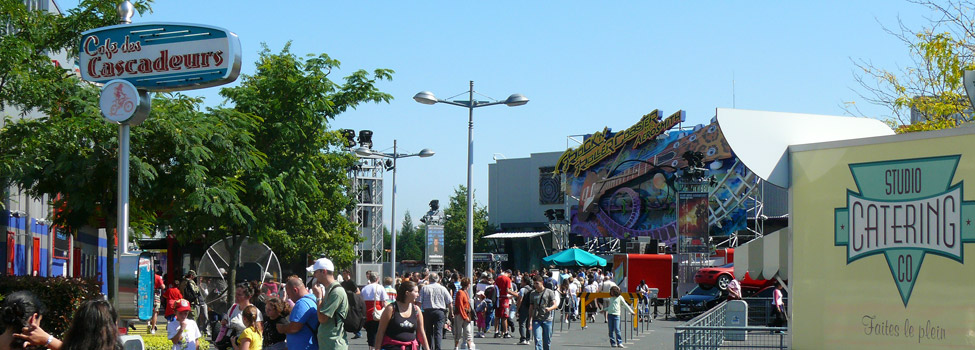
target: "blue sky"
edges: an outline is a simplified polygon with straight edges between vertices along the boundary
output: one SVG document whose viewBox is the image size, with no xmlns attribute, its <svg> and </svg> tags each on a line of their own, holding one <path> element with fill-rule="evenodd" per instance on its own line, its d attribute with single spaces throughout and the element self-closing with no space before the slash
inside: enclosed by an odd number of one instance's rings
<svg viewBox="0 0 975 350">
<path fill-rule="evenodd" d="M 905 46 L 883 31 L 883 26 L 895 27 L 898 19 L 915 28 L 926 23 L 927 8 L 901 1 L 690 1 L 678 2 L 486 1 L 449 2 L 431 1 L 313 1 L 293 2 L 233 0 L 158 0 L 153 13 L 135 17 L 134 22 L 164 21 L 211 24 L 237 32 L 243 48 L 243 74 L 251 73 L 262 42 L 276 53 L 290 40 L 295 54 L 326 53 L 342 62 L 342 71 L 333 72 L 335 81 L 358 69 L 390 68 L 396 71 L 393 80 L 379 85 L 396 99 L 388 104 L 362 106 L 337 117 L 332 128 L 373 129 L 375 149 L 387 150 L 396 138 L 401 151 L 415 152 L 428 147 L 437 152 L 434 157 L 401 159 L 397 176 L 397 228 L 406 209 L 418 219 L 432 198 L 445 203 L 456 187 L 466 183 L 467 110 L 449 105 L 422 105 L 412 101 L 413 94 L 426 89 L 443 98 L 466 92 L 471 79 L 477 92 L 501 101 L 512 93 L 524 93 L 532 102 L 520 107 L 492 106 L 474 111 L 474 175 L 475 201 L 487 205 L 487 167 L 496 153 L 508 158 L 526 157 L 533 153 L 565 150 L 568 136 L 595 132 L 605 127 L 621 131 L 655 108 L 667 115 L 683 108 L 690 124 L 706 123 L 719 107 L 834 115 L 844 115 L 843 103 L 856 100 L 863 111 L 880 117 L 885 110 L 868 106 L 857 97 L 852 59 L 866 59 L 881 67 L 892 68 L 910 63 Z M 221 103 L 216 87 L 188 93 L 206 97 L 208 106 Z M 77 0 L 56 0 L 64 8 L 77 7 Z M 389 202 L 391 174 L 387 174 L 385 195 Z"/>
</svg>

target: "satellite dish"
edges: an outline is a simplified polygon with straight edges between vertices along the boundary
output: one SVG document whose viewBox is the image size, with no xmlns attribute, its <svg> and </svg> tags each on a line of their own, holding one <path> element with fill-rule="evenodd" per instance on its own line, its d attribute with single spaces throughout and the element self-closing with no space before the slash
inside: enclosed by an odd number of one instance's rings
<svg viewBox="0 0 975 350">
<path fill-rule="evenodd" d="M 232 255 L 232 240 L 229 236 L 211 245 L 201 259 L 197 271 L 201 281 L 200 287 L 206 290 L 207 294 L 205 300 L 210 310 L 221 313 L 226 313 L 231 305 L 226 303 L 231 268 L 230 263 Z M 263 283 L 268 274 L 276 280 L 281 281 L 281 270 L 278 258 L 267 245 L 245 236 L 239 251 L 233 252 L 239 256 L 238 260 L 236 282 L 253 281 L 259 281 Z"/>
</svg>

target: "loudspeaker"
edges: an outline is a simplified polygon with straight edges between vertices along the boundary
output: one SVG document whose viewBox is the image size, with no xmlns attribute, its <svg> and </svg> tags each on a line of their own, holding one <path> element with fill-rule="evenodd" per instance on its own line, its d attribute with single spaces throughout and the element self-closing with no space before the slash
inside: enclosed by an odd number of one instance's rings
<svg viewBox="0 0 975 350">
<path fill-rule="evenodd" d="M 659 254 L 660 252 L 658 246 L 659 248 L 659 240 L 655 239 L 651 239 L 644 247 L 643 250 L 643 254 Z"/>
<path fill-rule="evenodd" d="M 646 245 L 646 243 L 640 242 L 627 242 L 626 245 L 626 253 L 631 254 L 643 254 L 644 252 L 644 248 Z"/>
<path fill-rule="evenodd" d="M 569 246 L 572 247 L 581 247 L 585 246 L 585 243 L 586 239 L 582 235 L 569 233 L 571 234 L 567 235 L 569 236 Z"/>
</svg>

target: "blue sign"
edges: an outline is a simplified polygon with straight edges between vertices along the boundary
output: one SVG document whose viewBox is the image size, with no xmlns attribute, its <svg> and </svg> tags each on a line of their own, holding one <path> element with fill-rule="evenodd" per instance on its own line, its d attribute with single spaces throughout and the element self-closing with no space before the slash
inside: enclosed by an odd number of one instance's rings
<svg viewBox="0 0 975 350">
<path fill-rule="evenodd" d="M 83 33 L 80 41 L 79 62 L 82 78 L 87 81 L 103 84 L 116 79 L 122 79 L 128 81 L 140 89 L 151 91 L 171 91 L 195 89 L 225 84 L 236 79 L 240 72 L 241 54 L 239 39 L 236 34 L 221 28 L 196 24 L 168 23 L 146 23 L 142 24 L 127 24 L 98 28 Z"/>
<path fill-rule="evenodd" d="M 145 321 L 154 317 L 153 312 L 153 297 L 155 277 L 152 267 L 152 261 L 150 253 L 141 253 L 139 259 L 137 280 L 138 290 L 138 298 L 137 302 L 138 316 L 140 320 Z"/>
</svg>

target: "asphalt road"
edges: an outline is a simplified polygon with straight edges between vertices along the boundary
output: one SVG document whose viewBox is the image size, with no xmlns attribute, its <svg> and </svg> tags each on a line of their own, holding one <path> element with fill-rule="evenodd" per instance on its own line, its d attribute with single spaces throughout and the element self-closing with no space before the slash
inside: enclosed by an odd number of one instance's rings
<svg viewBox="0 0 975 350">
<path fill-rule="evenodd" d="M 575 347 L 581 349 L 611 349 L 608 334 L 608 325 L 602 321 L 601 316 L 597 316 L 597 322 L 589 324 L 586 329 L 581 329 L 578 321 L 567 324 L 563 323 L 561 327 L 558 323 L 553 324 L 552 349 L 563 349 L 563 347 Z M 657 319 L 648 325 L 640 332 L 627 333 L 624 344 L 627 348 L 636 349 L 674 349 L 674 327 L 680 325 L 682 321 Z M 508 339 L 498 338 L 493 338 L 493 334 L 485 338 L 474 338 L 475 350 L 501 350 L 534 349 L 534 343 L 527 345 L 517 345 L 519 339 L 517 331 L 512 333 L 513 337 Z M 368 350 L 364 330 L 362 334 L 363 338 L 350 340 L 350 350 Z M 448 332 L 442 344 L 442 350 L 452 350 L 454 345 L 453 334 Z M 460 349 L 466 349 L 462 345 Z"/>
<path fill-rule="evenodd" d="M 602 315 L 596 315 L 597 321 L 588 324 L 587 329 L 581 329 L 579 321 L 553 325 L 552 349 L 563 349 L 563 347 L 575 347 L 581 349 L 610 349 L 608 334 L 608 324 L 602 322 Z M 640 324 L 640 331 L 630 331 L 626 332 L 624 344 L 627 348 L 636 349 L 674 349 L 674 328 L 684 322 L 659 318 L 648 324 Z M 512 333 L 513 339 L 493 338 L 493 334 L 485 338 L 474 338 L 476 350 L 501 350 L 534 349 L 534 343 L 527 345 L 518 345 L 518 334 L 517 329 Z M 363 329 L 360 339 L 351 339 L 353 334 L 349 334 L 350 350 L 367 350 L 368 346 L 365 337 L 366 333 Z M 452 350 L 454 342 L 452 333 L 447 332 L 447 337 L 442 344 L 442 350 Z M 130 331 L 129 334 L 147 336 L 144 322 L 136 325 L 136 330 Z M 159 330 L 158 334 L 165 338 L 166 321 L 160 317 L 158 324 Z M 622 328 L 627 329 L 631 326 L 623 324 Z"/>
</svg>

